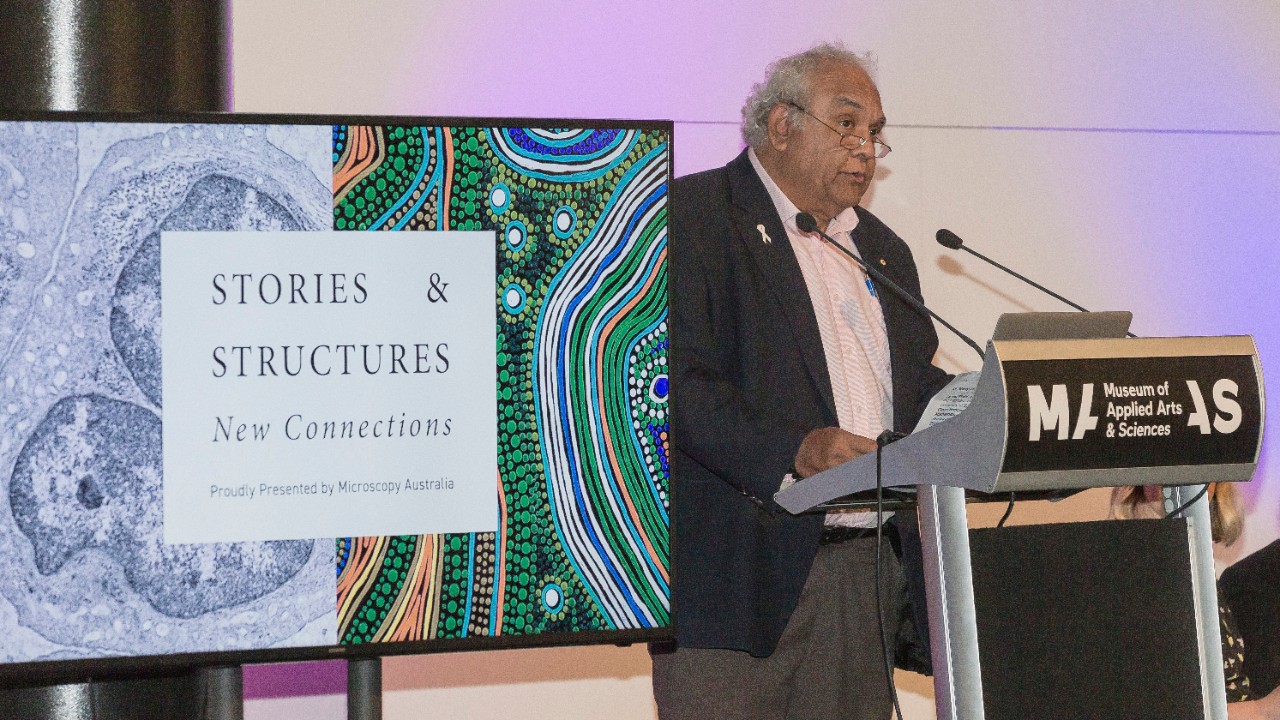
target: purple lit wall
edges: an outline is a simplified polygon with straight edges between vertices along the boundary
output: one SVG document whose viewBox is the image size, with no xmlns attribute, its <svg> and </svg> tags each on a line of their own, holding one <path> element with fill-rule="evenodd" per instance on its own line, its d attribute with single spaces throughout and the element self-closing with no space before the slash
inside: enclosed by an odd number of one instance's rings
<svg viewBox="0 0 1280 720">
<path fill-rule="evenodd" d="M 741 149 L 737 127 L 740 102 L 772 58 L 828 38 L 876 53 L 894 153 L 882 163 L 868 206 L 912 244 L 928 299 L 967 333 L 985 339 L 1000 312 L 1062 308 L 986 267 L 936 246 L 933 233 L 947 226 L 975 247 L 1093 309 L 1131 309 L 1140 335 L 1251 334 L 1257 342 L 1271 387 L 1270 418 L 1280 413 L 1280 131 L 1280 6 L 1271 0 L 1116 3 L 1099 0 L 1040 3 L 835 0 L 734 4 L 665 0 L 642 2 L 385 0 L 379 3 L 235 0 L 234 7 L 235 99 L 241 111 L 596 118 L 673 118 L 677 175 L 723 164 Z M 1266 435 L 1262 469 L 1247 490 L 1246 537 L 1218 557 L 1228 563 L 1280 536 L 1280 432 Z M 642 654 L 584 672 L 579 686 L 559 675 L 490 686 L 484 696 L 521 697 L 513 687 L 572 687 L 585 698 L 608 683 L 637 679 Z M 463 691 L 411 679 L 451 660 L 404 660 L 394 696 L 450 701 Z M 619 717 L 651 718 L 645 676 L 636 684 L 610 685 Z M 939 361 L 951 368 L 972 368 L 976 361 L 961 342 L 945 339 Z M 560 717 L 590 717 L 588 709 L 559 706 Z M 928 717 L 927 697 L 914 705 L 916 717 Z M 500 712 L 475 709 L 471 717 L 501 717 Z"/>
</svg>

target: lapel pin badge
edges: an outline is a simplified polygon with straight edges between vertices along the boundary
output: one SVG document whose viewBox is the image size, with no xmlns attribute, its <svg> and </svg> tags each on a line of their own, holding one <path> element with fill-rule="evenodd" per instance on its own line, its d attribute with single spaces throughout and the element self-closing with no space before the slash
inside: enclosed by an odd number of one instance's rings
<svg viewBox="0 0 1280 720">
<path fill-rule="evenodd" d="M 761 236 L 762 242 L 765 244 L 770 244 L 772 241 L 770 237 L 767 233 L 764 224 L 759 224 L 755 227 L 759 232 Z"/>
<path fill-rule="evenodd" d="M 879 262 L 882 266 L 887 266 L 887 262 L 885 258 L 881 258 L 880 257 Z"/>
</svg>

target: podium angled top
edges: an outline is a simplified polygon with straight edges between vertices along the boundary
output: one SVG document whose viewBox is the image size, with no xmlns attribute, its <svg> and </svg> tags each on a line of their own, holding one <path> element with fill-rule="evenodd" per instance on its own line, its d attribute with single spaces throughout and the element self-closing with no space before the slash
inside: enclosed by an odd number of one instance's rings
<svg viewBox="0 0 1280 720">
<path fill-rule="evenodd" d="M 992 340 L 981 372 L 966 407 L 949 418 L 927 416 L 915 433 L 883 449 L 883 486 L 946 485 L 985 492 L 1040 491 L 1128 485 L 1182 485 L 1214 481 L 1248 481 L 1256 470 L 1264 421 L 1263 379 L 1254 341 L 1248 336 L 1221 337 L 1037 339 Z M 803 512 L 833 499 L 875 488 L 875 456 L 867 455 L 805 480 L 774 496 L 790 512 Z M 948 387 L 930 406 L 963 406 L 965 392 L 947 399 Z"/>
</svg>

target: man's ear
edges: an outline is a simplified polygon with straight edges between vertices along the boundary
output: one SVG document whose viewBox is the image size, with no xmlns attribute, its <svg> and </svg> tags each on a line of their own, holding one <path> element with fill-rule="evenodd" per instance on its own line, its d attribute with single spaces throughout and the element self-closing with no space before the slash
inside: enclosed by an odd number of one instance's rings
<svg viewBox="0 0 1280 720">
<path fill-rule="evenodd" d="M 769 113 L 767 121 L 767 127 L 770 144 L 774 150 L 784 151 L 787 147 L 793 129 L 790 122 L 788 105 L 777 102 Z"/>
</svg>

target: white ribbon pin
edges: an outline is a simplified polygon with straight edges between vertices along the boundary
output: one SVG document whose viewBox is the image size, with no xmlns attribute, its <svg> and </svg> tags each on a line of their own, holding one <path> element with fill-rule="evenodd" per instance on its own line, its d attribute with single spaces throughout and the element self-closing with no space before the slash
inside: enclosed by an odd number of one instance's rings
<svg viewBox="0 0 1280 720">
<path fill-rule="evenodd" d="M 767 233 L 764 224 L 759 224 L 755 227 L 759 232 L 761 236 L 762 242 L 765 244 L 770 244 L 772 241 L 770 237 Z"/>
</svg>

